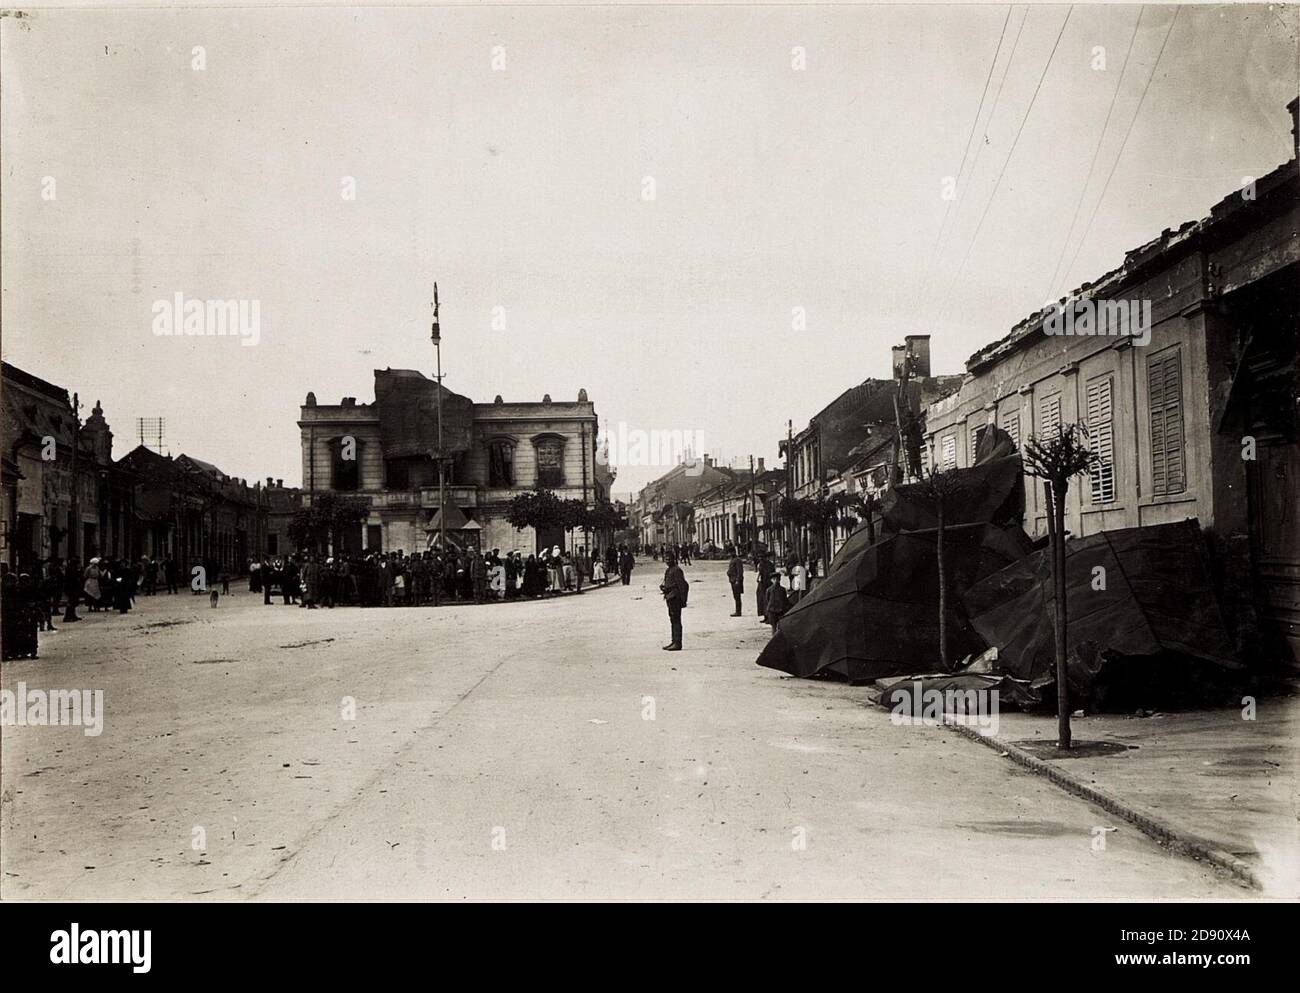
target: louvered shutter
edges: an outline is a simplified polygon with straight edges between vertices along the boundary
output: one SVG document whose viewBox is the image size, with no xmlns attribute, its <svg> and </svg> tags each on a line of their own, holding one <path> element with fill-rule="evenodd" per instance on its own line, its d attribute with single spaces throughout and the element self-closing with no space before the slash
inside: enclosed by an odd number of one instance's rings
<svg viewBox="0 0 1300 993">
<path fill-rule="evenodd" d="M 1020 412 L 1015 410 L 1005 412 L 1002 416 L 1002 428 L 1011 438 L 1017 449 L 1020 447 Z"/>
<path fill-rule="evenodd" d="M 1153 495 L 1163 495 L 1183 492 L 1186 486 L 1183 429 L 1181 403 L 1181 355 L 1177 348 L 1170 352 L 1153 358 L 1148 365 L 1149 404 L 1151 429 Z"/>
<path fill-rule="evenodd" d="M 1106 376 L 1089 382 L 1087 389 L 1087 414 L 1090 439 L 1090 446 L 1097 456 L 1091 475 L 1091 499 L 1093 503 L 1112 502 L 1115 498 L 1115 475 L 1113 437 L 1113 377 Z"/>
<path fill-rule="evenodd" d="M 956 463 L 955 440 L 955 435 L 949 434 L 943 438 L 942 444 L 941 469 L 947 470 L 955 467 Z"/>
<path fill-rule="evenodd" d="M 1060 396 L 1057 394 L 1043 399 L 1040 403 L 1040 429 L 1039 434 L 1041 438 L 1049 438 L 1055 436 L 1060 431 Z"/>
</svg>

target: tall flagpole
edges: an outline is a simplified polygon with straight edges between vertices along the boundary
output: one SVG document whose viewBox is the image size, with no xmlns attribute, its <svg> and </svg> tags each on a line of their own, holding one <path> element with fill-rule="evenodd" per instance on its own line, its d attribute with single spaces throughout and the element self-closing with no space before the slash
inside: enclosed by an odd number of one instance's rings
<svg viewBox="0 0 1300 993">
<path fill-rule="evenodd" d="M 439 540 L 441 554 L 445 555 L 447 550 L 445 531 L 445 489 L 443 453 L 442 386 L 439 311 L 437 285 L 435 281 L 434 288 L 432 334 L 431 339 L 435 348 L 436 358 L 437 404 L 437 458 L 439 497 Z"/>
</svg>

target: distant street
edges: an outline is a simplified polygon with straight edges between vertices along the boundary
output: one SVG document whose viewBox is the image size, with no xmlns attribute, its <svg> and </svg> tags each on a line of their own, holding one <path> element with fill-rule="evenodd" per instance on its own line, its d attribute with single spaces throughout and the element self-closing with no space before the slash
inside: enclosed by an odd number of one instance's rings
<svg viewBox="0 0 1300 993">
<path fill-rule="evenodd" d="M 722 562 L 690 566 L 685 652 L 664 653 L 668 619 L 657 590 L 662 565 L 641 559 L 631 583 L 555 600 L 479 607 L 307 610 L 263 603 L 240 589 L 215 610 L 200 596 L 140 597 L 131 615 L 100 614 L 41 638 L 41 659 L 4 664 L 4 687 L 104 689 L 106 713 L 103 735 L 87 738 L 78 727 L 3 728 L 2 892 L 5 899 L 769 899 L 1242 898 L 1246 891 L 1157 846 L 1131 828 L 948 730 L 891 726 L 886 712 L 866 706 L 861 688 L 793 680 L 753 664 L 769 632 L 753 615 L 753 575 L 747 576 L 746 617 L 731 619 Z M 1095 826 L 1117 827 L 1094 852 Z M 355 701 L 356 720 L 343 719 L 348 697 Z"/>
</svg>

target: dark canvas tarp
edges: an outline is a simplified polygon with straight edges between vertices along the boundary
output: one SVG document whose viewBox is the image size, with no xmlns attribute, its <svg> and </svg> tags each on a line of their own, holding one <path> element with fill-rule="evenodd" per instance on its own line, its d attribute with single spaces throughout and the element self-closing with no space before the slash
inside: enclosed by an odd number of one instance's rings
<svg viewBox="0 0 1300 993">
<path fill-rule="evenodd" d="M 1078 673 L 1081 683 L 1090 683 L 1100 659 L 1119 656 L 1149 657 L 1170 652 L 1230 667 L 1238 666 L 1212 584 L 1202 535 L 1195 519 L 1181 522 L 1104 532 L 1066 542 L 1066 601 L 1068 608 L 1068 651 L 1090 671 Z M 986 641 L 998 647 L 1001 668 L 1013 676 L 1040 686 L 1054 680 L 1053 588 L 1050 578 L 1050 549 L 1042 549 L 973 585 L 963 597 L 972 625 Z"/>
<path fill-rule="evenodd" d="M 385 459 L 433 455 L 438 445 L 438 384 L 414 370 L 388 370 L 375 370 L 375 394 L 380 420 L 380 429 Z M 442 388 L 443 446 L 448 454 L 467 450 L 472 442 L 473 401 Z"/>
<path fill-rule="evenodd" d="M 933 672 L 938 664 L 938 579 L 935 530 L 890 536 L 845 559 L 780 621 L 778 628 L 759 657 L 757 664 L 803 677 L 829 673 L 860 683 L 886 676 Z M 1025 556 L 1033 546 L 1020 528 L 980 525 L 945 529 L 945 559 L 948 577 L 948 648 L 953 660 L 987 647 L 963 616 L 959 594 L 972 583 Z"/>
<path fill-rule="evenodd" d="M 991 458 L 987 461 L 958 471 L 960 490 L 945 502 L 945 522 L 952 525 L 989 522 L 1018 524 L 1023 520 L 1024 502 L 1022 464 L 1019 455 L 1011 454 Z M 937 527 L 937 510 L 917 483 L 893 487 L 882 497 L 881 508 L 884 530 L 890 532 L 913 531 Z"/>
</svg>

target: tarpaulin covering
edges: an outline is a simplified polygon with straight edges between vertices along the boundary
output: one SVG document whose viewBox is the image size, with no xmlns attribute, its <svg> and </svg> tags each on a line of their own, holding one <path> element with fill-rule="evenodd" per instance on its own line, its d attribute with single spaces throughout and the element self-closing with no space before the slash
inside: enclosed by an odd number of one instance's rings
<svg viewBox="0 0 1300 993">
<path fill-rule="evenodd" d="M 783 617 L 757 664 L 804 677 L 822 674 L 835 674 L 856 683 L 893 675 L 933 672 L 939 664 L 937 531 L 929 530 L 889 536 L 869 547 L 863 543 L 852 557 L 838 559 L 838 566 Z M 983 650 L 986 644 L 964 619 L 959 593 L 970 585 L 1028 554 L 1033 544 L 1017 526 L 974 525 L 945 528 L 945 561 L 948 585 L 947 618 L 949 655 L 953 660 Z"/>
<path fill-rule="evenodd" d="M 945 525 L 952 525 L 989 522 L 1018 524 L 1023 520 L 1024 494 L 1021 458 L 1016 453 L 992 458 L 957 472 L 958 490 L 945 500 Z M 883 496 L 881 503 L 884 530 L 888 532 L 904 532 L 938 527 L 937 509 L 918 483 L 894 487 Z"/>
<path fill-rule="evenodd" d="M 965 672 L 955 673 L 922 674 L 878 680 L 871 696 L 872 702 L 887 709 L 896 710 L 905 716 L 926 716 L 924 708 L 932 692 L 947 698 L 944 703 L 955 702 L 959 705 L 951 709 L 946 706 L 939 713 L 962 714 L 973 714 L 977 711 L 968 708 L 972 698 L 964 695 L 972 691 L 983 696 L 985 704 L 991 698 L 997 700 L 999 709 L 1004 701 L 1021 705 L 1037 703 L 1039 698 L 1025 686 L 1002 674 Z"/>
<path fill-rule="evenodd" d="M 1106 661 L 1122 657 L 1149 657 L 1171 652 L 1233 668 L 1238 667 L 1210 577 L 1203 537 L 1195 519 L 1181 522 L 1110 531 L 1067 541 L 1065 561 L 1068 651 L 1072 687 L 1085 691 Z M 972 625 L 985 640 L 998 646 L 1001 669 L 1038 687 L 1054 680 L 1054 599 L 1049 546 L 974 584 L 963 597 Z"/>
<path fill-rule="evenodd" d="M 446 453 L 466 451 L 472 443 L 473 401 L 443 388 L 416 370 L 375 370 L 375 395 L 380 421 L 380 430 L 385 458 L 398 458 L 436 454 L 438 442 L 438 390 L 442 389 L 443 447 Z"/>
</svg>

